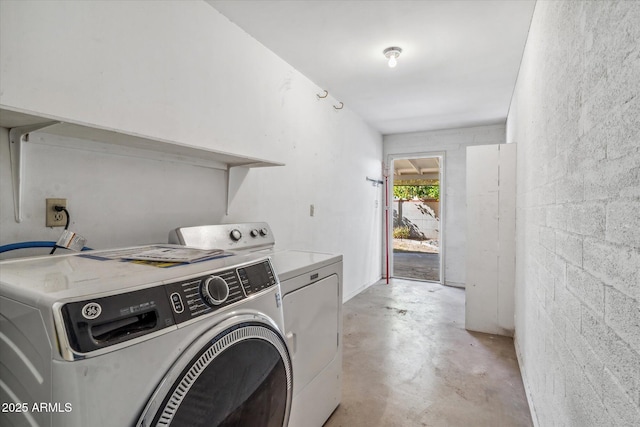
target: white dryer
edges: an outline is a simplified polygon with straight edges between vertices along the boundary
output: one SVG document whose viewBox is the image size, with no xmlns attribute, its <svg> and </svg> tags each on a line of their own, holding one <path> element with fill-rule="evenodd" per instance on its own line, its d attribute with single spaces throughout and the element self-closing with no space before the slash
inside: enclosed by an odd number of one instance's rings
<svg viewBox="0 0 640 427">
<path fill-rule="evenodd" d="M 324 424 L 341 401 L 342 361 L 342 311 L 343 285 L 342 281 L 343 263 L 341 255 L 329 254 L 292 250 L 279 250 L 275 248 L 275 238 L 268 224 L 264 222 L 182 227 L 169 232 L 169 242 L 203 249 L 220 248 L 239 255 L 246 254 L 269 256 L 279 278 L 283 295 L 283 306 L 286 336 L 292 358 L 294 385 L 293 400 L 289 425 L 293 427 L 318 427 Z"/>
<path fill-rule="evenodd" d="M 0 426 L 80 427 L 164 426 L 181 427 L 208 426 L 284 426 L 288 424 L 292 394 L 292 368 L 285 337 L 279 281 L 270 260 L 260 255 L 230 256 L 162 269 L 153 264 L 123 261 L 120 255 L 140 248 L 114 251 L 95 251 L 78 254 L 40 257 L 0 262 L 0 401 L 7 407 L 0 414 Z"/>
</svg>

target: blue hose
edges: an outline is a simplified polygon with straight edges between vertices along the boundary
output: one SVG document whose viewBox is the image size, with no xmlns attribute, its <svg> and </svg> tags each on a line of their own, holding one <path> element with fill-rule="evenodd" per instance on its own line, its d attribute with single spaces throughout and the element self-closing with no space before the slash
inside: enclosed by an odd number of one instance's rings
<svg viewBox="0 0 640 427">
<path fill-rule="evenodd" d="M 0 246 L 0 253 L 19 249 L 32 248 L 48 247 L 49 248 L 55 247 L 56 242 L 50 241 L 31 241 L 27 242 L 22 242 L 9 244 Z M 91 250 L 91 248 L 85 247 L 81 250 Z"/>
</svg>

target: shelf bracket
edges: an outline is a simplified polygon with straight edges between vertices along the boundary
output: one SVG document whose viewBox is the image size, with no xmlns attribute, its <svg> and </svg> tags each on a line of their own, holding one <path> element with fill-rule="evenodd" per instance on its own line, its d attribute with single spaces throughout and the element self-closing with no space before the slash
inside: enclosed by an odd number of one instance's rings
<svg viewBox="0 0 640 427">
<path fill-rule="evenodd" d="M 12 176 L 15 220 L 19 223 L 22 221 L 22 193 L 24 156 L 22 150 L 23 143 L 28 141 L 29 133 L 54 125 L 61 123 L 56 121 L 42 123 L 29 125 L 10 128 L 9 136 L 10 161 Z"/>
<path fill-rule="evenodd" d="M 230 206 L 238 191 L 242 183 L 248 174 L 250 168 L 245 165 L 229 165 L 227 171 L 227 186 L 226 209 L 226 215 L 229 215 Z"/>
</svg>

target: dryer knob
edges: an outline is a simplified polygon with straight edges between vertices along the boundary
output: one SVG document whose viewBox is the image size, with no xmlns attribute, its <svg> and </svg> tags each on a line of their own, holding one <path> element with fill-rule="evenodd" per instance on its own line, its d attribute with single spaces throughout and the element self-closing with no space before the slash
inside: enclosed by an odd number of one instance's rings
<svg viewBox="0 0 640 427">
<path fill-rule="evenodd" d="M 265 226 L 265 228 L 261 228 L 260 231 L 260 235 L 263 236 L 267 236 L 268 234 L 268 230 Z"/>
<path fill-rule="evenodd" d="M 216 276 L 209 276 L 204 282 L 201 289 L 205 302 L 211 306 L 217 306 L 225 302 L 229 295 L 229 288 L 227 282 L 222 277 Z"/>
<path fill-rule="evenodd" d="M 241 239 L 242 235 L 242 233 L 237 229 L 233 229 L 230 234 L 230 238 L 235 241 L 239 241 Z"/>
<path fill-rule="evenodd" d="M 250 233 L 251 236 L 253 237 L 257 237 L 259 235 L 259 231 L 256 229 L 252 229 Z"/>
</svg>

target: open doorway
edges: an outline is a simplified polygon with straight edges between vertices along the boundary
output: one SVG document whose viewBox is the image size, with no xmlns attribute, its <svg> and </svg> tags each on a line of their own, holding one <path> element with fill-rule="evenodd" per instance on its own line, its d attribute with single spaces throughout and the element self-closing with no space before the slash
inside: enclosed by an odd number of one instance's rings
<svg viewBox="0 0 640 427">
<path fill-rule="evenodd" d="M 443 155 L 410 158 L 398 158 L 393 160 L 392 181 L 391 193 L 392 197 L 391 237 L 392 245 L 392 277 L 438 282 L 442 284 L 442 214 L 441 203 L 442 199 L 441 188 Z"/>
</svg>

